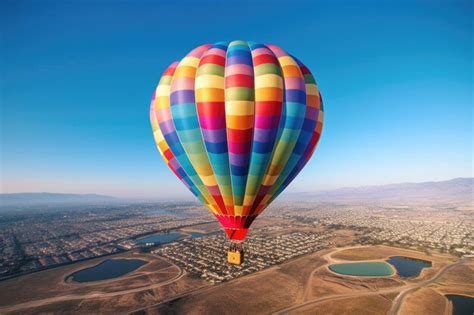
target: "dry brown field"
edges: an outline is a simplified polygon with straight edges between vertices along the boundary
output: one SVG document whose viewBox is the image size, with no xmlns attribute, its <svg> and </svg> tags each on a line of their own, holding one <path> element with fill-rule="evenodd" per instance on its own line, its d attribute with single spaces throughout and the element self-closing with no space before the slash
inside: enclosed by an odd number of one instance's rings
<svg viewBox="0 0 474 315">
<path fill-rule="evenodd" d="M 440 294 L 436 291 L 430 288 L 421 288 L 408 296 L 402 305 L 400 311 L 400 315 L 423 314 L 444 315 L 448 302 L 447 298 Z"/>
<path fill-rule="evenodd" d="M 328 271 L 327 268 L 322 268 L 313 275 L 311 283 L 310 294 L 307 295 L 309 300 L 330 295 L 347 294 L 359 291 L 374 291 L 385 288 L 392 288 L 403 285 L 405 284 L 396 277 L 379 278 L 377 277 L 347 277 Z"/>
<path fill-rule="evenodd" d="M 143 314 L 269 314 L 286 310 L 286 314 L 387 314 L 399 292 L 405 288 L 415 286 L 432 278 L 443 268 L 455 262 L 457 258 L 447 255 L 428 255 L 420 252 L 383 246 L 373 246 L 344 249 L 332 248 L 291 260 L 283 264 L 221 284 L 213 285 L 184 273 L 176 266 L 161 258 L 151 254 L 125 253 L 96 259 L 40 272 L 0 282 L 0 314 L 72 313 L 83 314 L 97 313 L 110 314 L 137 312 Z M 467 261 L 463 264 L 455 266 L 436 281 L 409 293 L 401 304 L 401 314 L 428 314 L 434 310 L 448 314 L 450 305 L 444 295 L 448 293 L 464 294 L 474 296 L 474 261 Z M 346 277 L 329 271 L 326 266 L 335 260 L 346 261 L 386 259 L 394 254 L 433 261 L 433 267 L 424 270 L 418 278 L 404 279 L 395 275 L 383 278 L 371 277 Z M 150 262 L 137 270 L 117 279 L 87 283 L 78 283 L 64 280 L 73 272 L 111 258 L 138 258 Z M 353 231 L 339 231 L 335 242 L 354 238 Z"/>
<path fill-rule="evenodd" d="M 441 277 L 435 284 L 431 286 L 437 291 L 443 294 L 454 294 L 465 295 L 469 296 L 474 297 L 474 260 L 471 259 L 462 265 L 456 266 Z"/>
<path fill-rule="evenodd" d="M 209 286 L 207 282 L 186 275 L 178 268 L 164 259 L 151 254 L 141 254 L 129 252 L 90 260 L 52 269 L 34 273 L 0 282 L 0 314 L 9 312 L 18 314 L 47 312 L 62 313 L 66 311 L 72 312 L 87 313 L 98 311 L 102 312 L 129 311 L 180 293 L 195 288 Z M 116 279 L 84 283 L 80 283 L 68 280 L 67 277 L 76 271 L 96 265 L 109 258 L 130 258 L 146 260 L 147 264 L 130 273 Z"/>
<path fill-rule="evenodd" d="M 391 305 L 391 301 L 379 295 L 375 295 L 373 296 L 364 296 L 360 297 L 331 300 L 308 306 L 291 313 L 292 314 L 303 314 L 326 315 L 373 315 L 386 314 L 389 310 Z"/>
<path fill-rule="evenodd" d="M 208 314 L 269 314 L 289 305 L 303 301 L 305 284 L 311 272 L 316 268 L 326 263 L 321 257 L 321 253 L 317 253 L 274 267 L 213 287 L 162 305 L 152 309 L 147 309 L 147 313 Z"/>
</svg>

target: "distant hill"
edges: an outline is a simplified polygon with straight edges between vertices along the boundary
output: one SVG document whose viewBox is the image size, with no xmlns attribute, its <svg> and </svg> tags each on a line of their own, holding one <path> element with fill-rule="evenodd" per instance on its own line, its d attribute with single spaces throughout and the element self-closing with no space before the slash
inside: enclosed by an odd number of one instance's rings
<svg viewBox="0 0 474 315">
<path fill-rule="evenodd" d="M 473 202 L 474 198 L 474 178 L 458 178 L 447 181 L 414 183 L 405 183 L 375 186 L 371 186 L 351 188 L 342 188 L 334 190 L 288 194 L 285 199 L 295 200 L 320 201 L 326 202 L 333 201 L 420 201 L 451 202 L 455 201 L 464 202 Z"/>
<path fill-rule="evenodd" d="M 0 209 L 10 208 L 40 206 L 78 205 L 86 205 L 101 204 L 119 202 L 119 199 L 109 196 L 94 194 L 74 194 L 52 193 L 10 193 L 6 194 L 0 194 Z"/>
</svg>

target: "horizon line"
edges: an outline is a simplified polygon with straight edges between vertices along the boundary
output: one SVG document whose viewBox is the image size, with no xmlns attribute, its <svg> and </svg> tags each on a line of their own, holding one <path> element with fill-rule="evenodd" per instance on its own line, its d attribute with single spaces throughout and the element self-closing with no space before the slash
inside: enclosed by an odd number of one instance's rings
<svg viewBox="0 0 474 315">
<path fill-rule="evenodd" d="M 115 198 L 121 200 L 131 200 L 140 199 L 149 200 L 149 201 L 158 199 L 163 200 L 187 200 L 185 199 L 193 200 L 193 196 L 184 196 L 181 198 L 176 198 L 164 199 L 160 198 L 140 197 L 121 197 L 114 195 L 95 193 L 92 192 L 88 193 L 60 192 L 42 191 L 35 192 L 33 191 L 20 191 L 18 192 L 0 192 L 0 195 L 28 194 L 51 194 L 72 195 L 85 196 L 92 195 L 104 197 L 108 197 Z M 311 191 L 307 191 L 287 192 L 284 194 L 296 194 L 307 193 L 326 192 L 339 190 L 344 189 L 365 188 L 376 187 L 380 187 L 393 185 L 414 184 L 434 183 L 445 182 L 456 180 L 467 179 L 473 179 L 474 181 L 474 176 L 468 176 L 464 177 L 457 177 L 441 180 L 432 180 L 417 182 L 402 182 L 379 184 L 369 185 L 371 184 L 356 186 L 343 186 L 331 189 L 322 189 Z"/>
</svg>

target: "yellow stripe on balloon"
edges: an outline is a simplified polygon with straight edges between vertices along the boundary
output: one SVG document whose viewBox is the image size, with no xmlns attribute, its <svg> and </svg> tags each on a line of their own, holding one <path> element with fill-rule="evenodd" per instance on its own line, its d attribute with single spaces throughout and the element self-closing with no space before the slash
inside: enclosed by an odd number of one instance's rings
<svg viewBox="0 0 474 315">
<path fill-rule="evenodd" d="M 254 102 L 252 101 L 226 101 L 226 113 L 227 115 L 236 116 L 246 116 L 253 115 L 254 113 Z"/>
<path fill-rule="evenodd" d="M 196 99 L 197 102 L 224 102 L 225 100 L 224 90 L 223 89 L 213 88 L 206 88 L 204 89 L 202 88 L 195 91 Z"/>
<path fill-rule="evenodd" d="M 308 84 L 304 85 L 306 86 L 306 93 L 312 95 L 318 95 L 318 93 L 319 93 L 317 88 L 316 85 L 312 84 Z"/>
<path fill-rule="evenodd" d="M 277 101 L 281 102 L 283 99 L 283 94 L 281 90 L 281 88 L 271 87 L 266 87 L 264 88 L 260 88 L 255 90 L 255 98 L 256 98 L 268 101 Z"/>
<path fill-rule="evenodd" d="M 191 56 L 187 56 L 181 60 L 178 67 L 181 67 L 188 66 L 192 68 L 197 68 L 198 64 L 199 64 L 200 58 L 198 58 Z M 176 72 L 175 75 L 176 77 Z"/>
<path fill-rule="evenodd" d="M 194 78 L 195 77 L 196 69 L 196 68 L 189 66 L 178 66 L 175 72 L 175 76 L 173 78 L 179 77 L 183 77 Z"/>
<path fill-rule="evenodd" d="M 265 88 L 277 88 L 281 90 L 283 87 L 283 82 L 282 78 L 278 75 L 274 74 L 267 74 L 265 75 L 260 75 L 255 77 L 255 87 L 256 89 Z"/>
<path fill-rule="evenodd" d="M 225 82 L 224 77 L 215 75 L 199 75 L 196 77 L 195 88 L 197 90 L 203 88 L 218 88 L 223 90 Z"/>
</svg>

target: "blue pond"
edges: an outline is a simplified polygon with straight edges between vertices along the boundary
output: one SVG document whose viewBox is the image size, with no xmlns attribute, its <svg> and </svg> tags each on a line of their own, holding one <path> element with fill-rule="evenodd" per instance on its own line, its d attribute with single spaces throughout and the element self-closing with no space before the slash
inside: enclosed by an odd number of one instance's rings
<svg viewBox="0 0 474 315">
<path fill-rule="evenodd" d="M 190 235 L 178 232 L 179 231 L 172 231 L 170 232 L 162 232 L 154 233 L 138 239 L 134 241 L 138 245 L 156 245 L 169 243 L 177 240 L 181 238 L 191 237 L 192 238 L 197 238 L 207 236 L 215 235 L 223 232 L 218 231 L 207 233 L 191 232 Z"/>
<path fill-rule="evenodd" d="M 457 295 L 446 295 L 446 296 L 453 304 L 453 315 L 470 315 L 474 314 L 474 298 L 465 296 Z"/>
<path fill-rule="evenodd" d="M 414 277 L 418 276 L 423 268 L 428 268 L 432 266 L 431 262 L 412 258 L 400 256 L 392 256 L 387 262 L 394 266 L 397 271 L 397 274 L 401 277 Z"/>
<path fill-rule="evenodd" d="M 162 244 L 172 242 L 179 239 L 179 238 L 183 236 L 181 233 L 177 232 L 161 232 L 157 233 L 151 234 L 142 238 L 135 240 L 135 243 L 139 245 L 154 244 Z"/>
<path fill-rule="evenodd" d="M 71 275 L 72 280 L 79 282 L 88 282 L 95 281 L 106 280 L 114 278 L 119 277 L 137 269 L 147 263 L 146 261 L 137 259 L 108 259 L 95 266 L 81 270 L 76 272 Z"/>
</svg>

